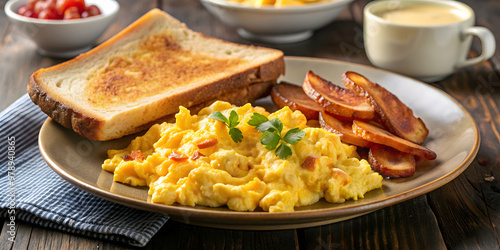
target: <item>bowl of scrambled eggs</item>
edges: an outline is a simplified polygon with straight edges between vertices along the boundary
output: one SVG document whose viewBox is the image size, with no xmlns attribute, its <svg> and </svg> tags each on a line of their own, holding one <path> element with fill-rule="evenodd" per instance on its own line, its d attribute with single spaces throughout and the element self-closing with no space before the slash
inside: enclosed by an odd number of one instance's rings
<svg viewBox="0 0 500 250">
<path fill-rule="evenodd" d="M 227 25 L 235 28 L 238 34 L 245 39 L 268 43 L 290 43 L 302 41 L 311 37 L 314 30 L 318 29 L 332 22 L 343 11 L 344 11 L 352 0 L 200 0 L 207 10 Z"/>
<path fill-rule="evenodd" d="M 114 181 L 134 186 L 148 186 L 151 202 L 169 205 L 178 204 L 192 207 L 197 206 L 217 207 L 226 206 L 231 210 L 242 212 L 253 211 L 265 211 L 273 213 L 292 212 L 297 208 L 312 205 L 323 199 L 331 203 L 342 203 L 348 200 L 357 200 L 363 198 L 365 193 L 382 187 L 382 176 L 372 170 L 368 162 L 359 158 L 355 147 L 342 143 L 339 136 L 316 127 L 308 127 L 306 117 L 298 111 L 293 111 L 286 107 L 273 113 L 267 112 L 264 108 L 247 105 L 235 107 L 228 103 L 218 101 L 194 115 L 190 114 L 189 110 L 181 107 L 174 123 L 163 123 L 152 126 L 145 134 L 134 139 L 125 149 L 108 149 L 108 157 L 102 165 L 103 169 L 113 173 Z M 255 125 L 256 117 L 264 120 L 259 125 Z M 220 114 L 218 119 L 214 118 L 216 113 Z"/>
</svg>

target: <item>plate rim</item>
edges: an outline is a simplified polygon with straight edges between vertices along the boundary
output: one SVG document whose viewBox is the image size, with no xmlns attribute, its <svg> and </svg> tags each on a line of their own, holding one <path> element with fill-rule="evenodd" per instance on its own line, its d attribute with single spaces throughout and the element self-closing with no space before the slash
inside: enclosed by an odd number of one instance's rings
<svg viewBox="0 0 500 250">
<path fill-rule="evenodd" d="M 294 56 L 284 56 L 285 60 L 314 61 L 329 63 L 352 65 L 403 77 L 427 86 L 445 96 L 458 106 L 468 120 L 472 121 L 474 134 L 474 145 L 463 161 L 451 171 L 442 176 L 425 184 L 400 193 L 396 196 L 385 197 L 360 205 L 355 204 L 344 206 L 340 209 L 337 207 L 295 211 L 282 213 L 224 211 L 198 208 L 180 205 L 170 205 L 151 203 L 142 200 L 113 193 L 97 187 L 86 181 L 70 174 L 52 160 L 48 152 L 43 146 L 43 137 L 42 133 L 49 123 L 53 122 L 51 118 L 47 118 L 40 129 L 38 141 L 40 153 L 49 166 L 61 177 L 78 188 L 110 201 L 143 210 L 165 214 L 173 219 L 181 222 L 217 228 L 252 230 L 290 229 L 328 224 L 360 216 L 425 194 L 443 186 L 453 180 L 466 170 L 477 154 L 480 146 L 480 132 L 477 124 L 470 113 L 452 96 L 442 90 L 418 80 L 385 70 L 366 65 L 332 59 Z M 214 225 L 212 221 L 221 219 L 232 220 L 232 224 L 224 223 Z M 296 223 L 298 217 L 305 221 L 301 223 Z M 279 222 L 280 224 L 273 227 L 272 222 Z M 348 218 L 342 218 L 349 214 Z"/>
</svg>

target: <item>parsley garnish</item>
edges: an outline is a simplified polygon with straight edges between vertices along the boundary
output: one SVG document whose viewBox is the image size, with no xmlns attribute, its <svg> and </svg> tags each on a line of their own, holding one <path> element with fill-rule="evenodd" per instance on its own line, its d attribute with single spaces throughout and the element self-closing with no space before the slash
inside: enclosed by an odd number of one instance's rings
<svg viewBox="0 0 500 250">
<path fill-rule="evenodd" d="M 301 140 L 305 136 L 305 132 L 299 128 L 295 128 L 291 129 L 282 137 L 281 135 L 283 127 L 283 123 L 279 119 L 275 118 L 271 120 L 264 116 L 258 113 L 254 113 L 251 118 L 247 123 L 260 131 L 258 132 L 265 133 L 261 139 L 261 143 L 266 146 L 266 149 L 271 150 L 276 149 L 275 154 L 280 158 L 284 160 L 285 159 L 292 154 L 291 148 L 284 143 L 294 144 Z"/>
<path fill-rule="evenodd" d="M 238 143 L 242 141 L 243 137 L 241 130 L 235 127 L 239 124 L 238 118 L 239 120 L 238 114 L 233 110 L 232 110 L 229 115 L 229 119 L 224 116 L 220 111 L 216 111 L 211 114 L 208 118 L 224 122 L 229 129 L 229 134 L 233 140 L 234 141 Z"/>
</svg>

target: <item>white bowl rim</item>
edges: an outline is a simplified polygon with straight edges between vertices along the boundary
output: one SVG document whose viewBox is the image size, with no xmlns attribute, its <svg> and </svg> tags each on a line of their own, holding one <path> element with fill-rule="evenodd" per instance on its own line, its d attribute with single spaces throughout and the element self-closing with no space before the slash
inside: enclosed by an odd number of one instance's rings
<svg viewBox="0 0 500 250">
<path fill-rule="evenodd" d="M 451 25 L 460 25 L 469 21 L 475 19 L 475 13 L 471 7 L 461 2 L 456 1 L 438 0 L 413 0 L 411 1 L 406 1 L 398 2 L 398 6 L 404 6 L 423 5 L 444 6 L 442 5 L 450 6 L 467 11 L 469 15 L 468 17 L 461 21 L 453 24 L 444 24 L 428 26 L 424 25 L 410 24 L 402 24 L 388 21 L 382 18 L 374 12 L 379 8 L 383 8 L 387 7 L 387 1 L 376 1 L 370 2 L 365 6 L 363 10 L 363 14 L 370 18 L 372 18 L 386 25 L 400 27 L 410 27 L 427 28 L 432 29 L 436 27 L 443 27 Z"/>
<path fill-rule="evenodd" d="M 348 4 L 355 0 L 333 0 L 325 2 L 306 4 L 298 6 L 292 6 L 280 7 L 268 6 L 258 7 L 246 5 L 225 0 L 199 0 L 201 1 L 210 4 L 225 8 L 240 10 L 249 11 L 261 12 L 274 13 L 295 13 L 308 12 L 322 10 L 326 8 L 334 8 Z"/>
<path fill-rule="evenodd" d="M 50 20 L 42 19 L 27 17 L 17 14 L 15 10 L 12 9 L 15 4 L 22 1 L 27 1 L 25 0 L 10 0 L 5 4 L 4 11 L 8 17 L 21 22 L 25 22 L 43 24 L 60 25 L 80 23 L 84 23 L 91 22 L 103 19 L 115 15 L 118 11 L 120 7 L 117 1 L 113 0 L 102 0 L 90 1 L 93 2 L 100 2 L 98 3 L 106 2 L 107 4 L 111 4 L 112 7 L 110 13 L 104 12 L 101 15 L 84 18 L 67 20 Z"/>
</svg>

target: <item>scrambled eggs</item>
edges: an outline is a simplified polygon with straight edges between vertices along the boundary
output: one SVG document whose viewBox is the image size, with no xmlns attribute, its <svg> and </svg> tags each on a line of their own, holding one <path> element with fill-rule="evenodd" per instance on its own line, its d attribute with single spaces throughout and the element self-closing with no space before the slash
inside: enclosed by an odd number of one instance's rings
<svg viewBox="0 0 500 250">
<path fill-rule="evenodd" d="M 152 202 L 168 204 L 176 203 L 190 206 L 201 205 L 215 207 L 227 205 L 229 209 L 240 211 L 252 211 L 259 207 L 268 212 L 291 212 L 296 207 L 314 204 L 324 197 L 328 202 L 341 203 L 348 199 L 363 198 L 365 193 L 382 186 L 382 176 L 372 171 L 368 162 L 357 158 L 356 147 L 341 143 L 339 137 L 320 128 L 308 127 L 306 117 L 298 111 L 294 112 L 287 107 L 270 114 L 265 109 L 247 104 L 241 107 L 235 107 L 225 102 L 216 102 L 195 115 L 191 115 L 188 109 L 181 107 L 177 114 L 175 123 L 166 123 L 154 125 L 142 136 L 136 137 L 126 149 L 108 151 L 109 158 L 102 164 L 103 169 L 114 173 L 114 180 L 134 186 L 149 186 L 149 193 L 152 197 Z M 271 119 L 278 118 L 283 122 L 283 131 L 298 127 L 305 132 L 305 136 L 295 144 L 290 145 L 293 154 L 283 160 L 276 156 L 274 151 L 267 150 L 260 140 L 263 134 L 247 123 L 255 111 Z M 243 132 L 243 140 L 237 143 L 232 140 L 224 123 L 207 117 L 216 110 L 228 117 L 231 110 L 236 110 L 240 123 L 236 126 Z"/>
<path fill-rule="evenodd" d="M 330 0 L 229 0 L 227 1 L 241 3 L 243 4 L 257 7 L 268 6 L 280 7 L 293 6 L 308 4 L 313 3 L 323 2 L 332 1 Z"/>
</svg>

